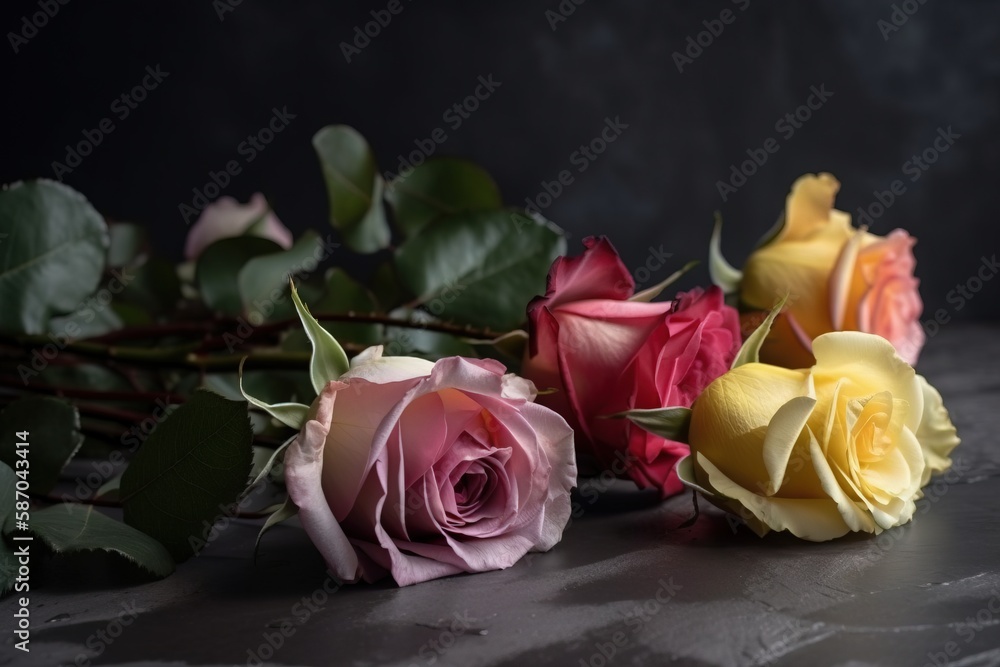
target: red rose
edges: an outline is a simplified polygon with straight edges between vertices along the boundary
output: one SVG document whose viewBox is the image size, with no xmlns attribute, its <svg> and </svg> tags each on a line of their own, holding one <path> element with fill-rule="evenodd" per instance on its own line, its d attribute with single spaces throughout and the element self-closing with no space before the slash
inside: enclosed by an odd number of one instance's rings
<svg viewBox="0 0 1000 667">
<path fill-rule="evenodd" d="M 522 373 L 542 390 L 550 387 L 558 390 L 537 400 L 563 415 L 576 431 L 576 443 L 581 470 L 589 462 L 620 477 L 633 479 L 641 488 L 658 487 L 664 497 L 682 490 L 673 468 L 677 460 L 688 453 L 687 445 L 656 436 L 622 419 L 605 418 L 625 410 L 689 405 L 711 381 L 728 370 L 741 343 L 738 312 L 724 303 L 722 291 L 715 287 L 678 294 L 676 301 L 648 303 L 633 299 L 635 283 L 608 239 L 586 238 L 584 255 L 558 258 L 550 269 L 546 294 L 529 303 L 530 341 Z"/>
</svg>

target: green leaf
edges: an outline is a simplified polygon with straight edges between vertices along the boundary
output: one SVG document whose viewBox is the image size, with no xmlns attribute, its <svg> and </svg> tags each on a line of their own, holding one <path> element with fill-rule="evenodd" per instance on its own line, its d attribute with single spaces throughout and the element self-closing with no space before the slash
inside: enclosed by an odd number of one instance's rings
<svg viewBox="0 0 1000 667">
<path fill-rule="evenodd" d="M 0 416 L 0 461 L 17 470 L 17 461 L 22 460 L 18 453 L 16 432 L 28 431 L 29 448 L 27 448 L 32 492 L 47 494 L 56 484 L 62 469 L 78 450 L 83 441 L 80 431 L 80 419 L 76 408 L 63 400 L 51 397 L 28 397 L 19 399 L 8 405 Z"/>
<path fill-rule="evenodd" d="M 17 477 L 13 469 L 3 462 L 0 462 L 0 534 L 8 534 L 14 529 L 15 511 L 15 496 Z"/>
<path fill-rule="evenodd" d="M 249 314 L 251 322 L 269 319 L 284 319 L 292 315 L 292 307 L 284 298 L 291 277 L 297 277 L 301 274 L 310 274 L 318 268 L 318 260 L 328 257 L 329 253 L 316 232 L 308 229 L 289 250 L 257 257 L 251 260 L 239 271 L 238 282 L 245 312 Z"/>
<path fill-rule="evenodd" d="M 324 127 L 314 135 L 312 142 L 322 167 L 330 204 L 330 224 L 342 233 L 347 244 L 354 250 L 361 253 L 373 253 L 388 246 L 391 235 L 385 216 L 382 194 L 384 183 L 378 171 L 374 156 L 367 142 L 356 130 L 343 124 Z"/>
<path fill-rule="evenodd" d="M 748 363 L 757 363 L 759 359 L 759 352 L 772 327 L 774 321 L 783 308 L 788 299 L 787 293 L 773 308 L 757 329 L 746 338 L 730 368 L 734 369 Z"/>
<path fill-rule="evenodd" d="M 92 550 L 101 550 L 119 554 L 149 572 L 160 577 L 165 577 L 174 571 L 174 561 L 164 546 L 151 537 L 132 527 L 103 515 L 93 507 L 72 503 L 65 503 L 31 513 L 31 531 L 56 553 L 62 553 Z"/>
<path fill-rule="evenodd" d="M 326 275 L 326 290 L 322 297 L 312 303 L 312 308 L 318 313 L 341 314 L 359 313 L 363 315 L 377 311 L 377 304 L 372 294 L 340 268 L 333 268 Z M 337 339 L 359 344 L 378 344 L 383 338 L 382 326 L 377 324 L 338 322 L 321 322 L 321 325 Z"/>
<path fill-rule="evenodd" d="M 316 321 L 300 298 L 293 281 L 291 287 L 292 298 L 301 321 L 313 348 L 312 358 L 310 364 L 310 378 L 314 389 L 318 395 L 327 383 L 338 378 L 349 369 L 349 361 L 343 349 L 334 337 Z"/>
<path fill-rule="evenodd" d="M 479 356 L 473 346 L 464 340 L 456 336 L 424 329 L 397 327 L 386 327 L 386 356 L 415 356 L 427 358 L 433 360 L 454 356 L 475 357 Z"/>
<path fill-rule="evenodd" d="M 241 269 L 253 258 L 282 251 L 281 247 L 271 240 L 250 236 L 241 236 L 222 239 L 208 246 L 197 258 L 195 280 L 202 299 L 209 308 L 230 315 L 237 316 L 243 314 L 243 305 L 238 278 Z"/>
<path fill-rule="evenodd" d="M 478 165 L 465 160 L 453 158 L 435 158 L 427 161 L 391 181 L 387 188 L 386 199 L 393 208 L 397 225 L 407 236 L 411 236 L 433 219 L 463 212 L 476 212 L 502 208 L 502 201 L 496 184 L 488 173 Z"/>
<path fill-rule="evenodd" d="M 721 234 L 722 222 L 721 215 L 717 212 L 709 249 L 709 271 L 712 282 L 727 294 L 733 293 L 739 290 L 739 286 L 743 276 L 742 272 L 731 266 L 724 258 L 721 251 Z"/>
<path fill-rule="evenodd" d="M 285 402 L 273 404 L 266 403 L 248 394 L 243 388 L 243 364 L 244 360 L 240 363 L 239 376 L 239 389 L 244 398 L 251 404 L 263 410 L 276 419 L 286 425 L 297 430 L 304 424 L 309 410 L 309 406 L 292 402 Z"/>
<path fill-rule="evenodd" d="M 128 391 L 131 387 L 128 381 L 117 373 L 104 366 L 95 364 L 76 364 L 72 366 L 57 366 L 51 365 L 41 372 L 39 376 L 39 381 L 46 384 L 55 385 L 65 388 L 91 389 L 109 391 Z"/>
<path fill-rule="evenodd" d="M 396 274 L 394 263 L 390 260 L 386 260 L 376 267 L 368 284 L 381 312 L 388 312 L 400 303 L 403 297 L 403 289 Z"/>
<path fill-rule="evenodd" d="M 636 409 L 623 412 L 613 416 L 625 416 L 632 422 L 647 431 L 667 439 L 679 442 L 687 442 L 691 413 L 691 409 L 684 407 L 666 407 L 657 409 Z"/>
<path fill-rule="evenodd" d="M 460 335 L 439 332 L 414 326 L 398 327 L 388 325 L 385 329 L 384 344 L 384 356 L 415 356 L 435 360 L 452 356 L 475 357 L 480 356 L 470 341 Z M 389 313 L 389 318 L 420 324 L 433 324 L 441 321 L 424 311 L 401 307 Z"/>
<path fill-rule="evenodd" d="M 14 553 L 4 540 L 0 537 L 0 596 L 11 590 L 16 582 L 16 578 L 18 565 Z"/>
<path fill-rule="evenodd" d="M 297 515 L 299 510 L 290 497 L 286 497 L 282 505 L 273 513 L 269 515 L 258 534 L 257 538 L 255 542 L 254 552 L 255 558 L 260 545 L 261 540 L 265 533 L 275 526 Z"/>
<path fill-rule="evenodd" d="M 113 309 L 116 316 L 122 323 L 122 327 L 144 326 L 152 324 L 154 321 L 151 312 L 136 305 L 125 303 L 117 303 L 113 305 Z"/>
<path fill-rule="evenodd" d="M 136 306 L 149 313 L 156 314 L 168 314 L 173 312 L 181 298 L 181 288 L 175 265 L 161 258 L 151 258 L 136 267 L 126 267 L 121 270 L 121 275 L 129 280 L 127 285 L 119 298 L 122 302 Z"/>
<path fill-rule="evenodd" d="M 104 220 L 81 194 L 62 184 L 47 179 L 12 184 L 0 192 L 0 301 L 3 305 L 0 326 L 1 332 L 37 334 L 46 333 L 51 315 L 72 312 L 84 299 L 95 291 L 101 279 L 109 236 Z"/>
<path fill-rule="evenodd" d="M 159 540 L 178 562 L 190 556 L 198 549 L 197 544 L 214 521 L 239 495 L 246 487 L 252 459 L 252 433 L 245 403 L 229 401 L 208 391 L 199 390 L 185 403 L 170 414 L 146 440 L 122 476 L 120 491 L 125 522 Z"/>
<path fill-rule="evenodd" d="M 110 243 L 107 252 L 107 266 L 117 268 L 134 263 L 145 252 L 149 245 L 146 230 L 142 227 L 136 224 L 121 222 L 115 222 L 109 225 Z"/>
<path fill-rule="evenodd" d="M 668 276 L 664 281 L 633 295 L 627 300 L 635 302 L 650 302 L 662 293 L 666 289 L 673 284 L 698 264 L 698 261 L 691 261 L 684 265 L 682 268 Z"/>
<path fill-rule="evenodd" d="M 99 336 L 121 328 L 124 324 L 112 305 L 102 306 L 96 299 L 92 302 L 88 297 L 87 304 L 83 308 L 69 315 L 52 317 L 49 323 L 49 332 L 54 335 L 68 335 L 72 338 L 85 338 Z"/>
<path fill-rule="evenodd" d="M 18 567 L 14 554 L 2 536 L 14 530 L 15 510 L 15 487 L 17 478 L 13 470 L 5 464 L 0 461 L 0 596 L 13 587 Z"/>
<path fill-rule="evenodd" d="M 461 214 L 437 221 L 406 242 L 397 252 L 397 268 L 402 281 L 414 291 L 420 303 L 433 315 L 442 320 L 490 328 L 502 331 L 517 328 L 525 319 L 526 304 L 535 296 L 544 293 L 547 273 L 555 258 L 565 253 L 565 237 L 555 226 L 513 211 Z"/>
</svg>

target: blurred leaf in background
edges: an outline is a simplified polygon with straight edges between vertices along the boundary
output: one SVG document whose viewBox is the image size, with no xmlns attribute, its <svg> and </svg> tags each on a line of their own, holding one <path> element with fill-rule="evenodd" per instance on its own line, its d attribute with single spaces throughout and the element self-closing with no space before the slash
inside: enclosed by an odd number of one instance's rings
<svg viewBox="0 0 1000 667">
<path fill-rule="evenodd" d="M 341 232 L 348 246 L 360 253 L 372 253 L 387 247 L 391 236 L 385 214 L 383 198 L 384 181 L 378 171 L 374 156 L 366 140 L 353 128 L 343 125 L 333 125 L 321 129 L 313 138 L 313 146 L 319 158 L 327 188 L 330 207 L 330 224 Z"/>
<path fill-rule="evenodd" d="M 62 184 L 47 179 L 12 184 L 0 192 L 0 303 L 4 304 L 0 317 L 0 332 L 38 334 L 46 332 L 52 315 L 70 313 L 78 308 L 83 300 L 95 290 L 102 276 L 109 239 L 108 229 L 102 217 L 81 194 Z"/>
</svg>

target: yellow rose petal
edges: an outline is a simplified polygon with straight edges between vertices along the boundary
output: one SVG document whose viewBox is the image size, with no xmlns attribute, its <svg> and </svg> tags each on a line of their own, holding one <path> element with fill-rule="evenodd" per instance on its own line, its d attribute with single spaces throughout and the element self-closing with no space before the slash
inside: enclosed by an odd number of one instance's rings
<svg viewBox="0 0 1000 667">
<path fill-rule="evenodd" d="M 817 362 L 812 371 L 819 392 L 822 383 L 832 383 L 844 377 L 852 378 L 868 395 L 887 390 L 895 399 L 900 399 L 907 402 L 909 409 L 904 425 L 912 431 L 916 431 L 923 411 L 923 395 L 914 370 L 896 354 L 895 348 L 887 340 L 876 335 L 850 331 L 826 333 L 813 340 L 813 352 Z"/>
<path fill-rule="evenodd" d="M 920 485 L 925 486 L 929 481 L 932 473 L 944 471 L 951 467 L 952 462 L 949 456 L 951 452 L 960 442 L 953 424 L 937 390 L 929 384 L 923 376 L 918 375 L 917 379 L 920 385 L 924 398 L 924 408 L 920 424 L 916 432 L 916 436 L 922 449 L 926 464 L 921 477 Z"/>
<path fill-rule="evenodd" d="M 811 461 L 824 490 L 835 504 L 838 512 L 849 529 L 856 532 L 875 532 L 875 523 L 871 516 L 855 501 L 848 497 L 821 450 L 818 442 L 811 430 L 807 429 L 810 443 Z"/>
<path fill-rule="evenodd" d="M 730 479 L 710 461 L 701 454 L 696 454 L 697 463 L 706 472 L 710 484 L 722 494 L 736 501 L 765 525 L 776 531 L 787 530 L 798 537 L 813 541 L 826 541 L 842 536 L 851 530 L 841 516 L 834 501 L 822 498 L 816 499 L 783 498 L 762 496 L 751 492 Z"/>
<path fill-rule="evenodd" d="M 764 488 L 765 495 L 774 495 L 782 485 L 790 456 L 816 403 L 814 396 L 800 396 L 792 399 L 776 411 L 768 425 L 763 447 L 764 463 L 768 473 L 768 482 Z"/>
<path fill-rule="evenodd" d="M 817 175 L 807 174 L 796 180 L 786 200 L 786 223 L 776 240 L 783 242 L 808 238 L 828 227 L 835 197 L 840 188 L 840 182 L 830 173 L 821 173 Z"/>
</svg>

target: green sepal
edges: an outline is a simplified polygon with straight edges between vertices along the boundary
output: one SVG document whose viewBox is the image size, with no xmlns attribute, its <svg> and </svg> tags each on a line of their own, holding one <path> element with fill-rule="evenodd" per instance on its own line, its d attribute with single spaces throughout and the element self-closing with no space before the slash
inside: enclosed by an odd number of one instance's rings
<svg viewBox="0 0 1000 667">
<path fill-rule="evenodd" d="M 721 252 L 721 235 L 722 221 L 721 214 L 716 212 L 715 222 L 709 248 L 709 271 L 712 282 L 719 287 L 727 294 L 738 292 L 743 276 L 742 272 L 736 269 L 726 261 Z"/>
<path fill-rule="evenodd" d="M 783 308 L 788 299 L 787 293 L 780 300 L 754 332 L 749 335 L 742 345 L 731 366 L 734 369 L 745 364 L 759 362 L 759 355 L 760 349 L 770 331 L 774 321 Z"/>
<path fill-rule="evenodd" d="M 305 423 L 309 408 L 307 405 L 291 402 L 268 404 L 248 394 L 243 387 L 243 368 L 246 358 L 240 362 L 239 373 L 239 388 L 242 395 L 250 404 L 265 411 L 274 418 L 287 426 L 297 430 Z"/>
<path fill-rule="evenodd" d="M 687 442 L 688 432 L 691 416 L 691 409 L 686 407 L 665 407 L 654 409 L 637 409 L 625 411 L 612 416 L 626 417 L 633 423 L 654 434 L 678 442 Z"/>
<path fill-rule="evenodd" d="M 310 378 L 314 389 L 318 395 L 328 382 L 336 380 L 349 369 L 349 360 L 344 350 L 337 341 L 311 314 L 299 296 L 293 280 L 291 283 L 291 293 L 297 312 L 313 348 L 310 366 Z"/>
</svg>

